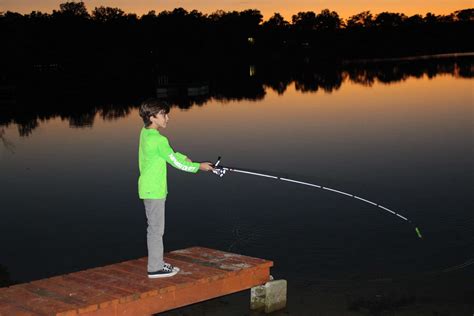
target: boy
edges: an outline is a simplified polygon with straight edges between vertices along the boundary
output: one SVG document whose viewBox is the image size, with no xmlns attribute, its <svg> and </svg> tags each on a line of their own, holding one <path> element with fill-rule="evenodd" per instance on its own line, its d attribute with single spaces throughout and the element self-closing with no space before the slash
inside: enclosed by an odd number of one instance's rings
<svg viewBox="0 0 474 316">
<path fill-rule="evenodd" d="M 159 278 L 172 276 L 179 272 L 179 268 L 175 267 L 163 261 L 163 244 L 165 204 L 167 192 L 167 163 L 180 170 L 195 173 L 199 170 L 206 171 L 213 171 L 211 163 L 207 162 L 199 163 L 193 162 L 183 154 L 174 151 L 170 146 L 167 138 L 160 134 L 159 130 L 166 128 L 169 117 L 170 106 L 165 101 L 161 101 L 154 99 L 149 99 L 141 104 L 139 114 L 142 118 L 145 126 L 141 129 L 139 148 L 139 165 L 140 175 L 138 183 L 139 189 L 139 196 L 144 202 L 148 224 L 147 231 L 148 265 L 148 278 Z"/>
</svg>

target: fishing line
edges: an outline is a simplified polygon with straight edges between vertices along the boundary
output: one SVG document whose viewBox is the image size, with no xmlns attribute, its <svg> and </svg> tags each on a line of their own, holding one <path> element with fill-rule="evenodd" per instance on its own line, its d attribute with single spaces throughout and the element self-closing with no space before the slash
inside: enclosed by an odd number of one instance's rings
<svg viewBox="0 0 474 316">
<path fill-rule="evenodd" d="M 411 220 L 397 212 L 379 204 L 374 202 L 355 195 L 353 194 L 338 190 L 324 186 L 312 183 L 300 181 L 292 179 L 264 173 L 249 171 L 251 170 L 240 169 L 232 167 L 227 167 L 220 165 L 219 166 L 221 158 L 220 156 L 217 161 L 214 165 L 214 171 L 212 172 L 222 178 L 228 171 L 238 173 L 272 179 L 316 188 L 332 192 L 338 194 L 350 197 L 361 201 L 379 208 L 407 222 L 414 228 L 417 235 L 421 240 L 422 235 L 419 229 Z"/>
<path fill-rule="evenodd" d="M 470 259 L 463 263 L 449 268 L 444 269 L 443 272 L 450 272 L 462 269 L 467 267 L 473 264 L 474 264 L 474 259 Z"/>
</svg>

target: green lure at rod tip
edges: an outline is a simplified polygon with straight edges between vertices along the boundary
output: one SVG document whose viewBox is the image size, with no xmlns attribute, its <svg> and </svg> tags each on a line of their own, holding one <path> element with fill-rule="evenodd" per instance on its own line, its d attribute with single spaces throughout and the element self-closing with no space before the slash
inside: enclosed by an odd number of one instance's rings
<svg viewBox="0 0 474 316">
<path fill-rule="evenodd" d="M 421 233 L 418 227 L 415 227 L 415 230 L 419 238 L 423 238 L 422 237 Z"/>
</svg>

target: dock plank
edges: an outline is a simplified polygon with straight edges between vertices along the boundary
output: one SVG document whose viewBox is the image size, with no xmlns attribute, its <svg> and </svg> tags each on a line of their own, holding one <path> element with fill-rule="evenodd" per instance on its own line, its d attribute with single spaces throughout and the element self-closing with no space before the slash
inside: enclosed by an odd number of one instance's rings
<svg viewBox="0 0 474 316">
<path fill-rule="evenodd" d="M 37 316 L 41 314 L 39 314 L 28 310 L 23 307 L 14 306 L 9 303 L 11 302 L 3 299 L 0 299 L 0 316 L 8 316 L 12 315 L 21 316 Z"/>
<path fill-rule="evenodd" d="M 270 261 L 202 247 L 193 247 L 179 250 L 165 254 L 165 261 L 180 268 L 180 273 L 170 278 L 149 279 L 147 275 L 147 258 L 141 258 L 110 265 L 72 273 L 0 289 L 0 316 L 14 315 L 25 316 L 49 315 L 68 316 L 146 315 L 161 312 L 244 290 L 267 282 L 270 277 L 270 268 L 274 263 Z"/>
<path fill-rule="evenodd" d="M 256 258 L 243 255 L 239 254 L 231 253 L 213 249 L 201 247 L 192 247 L 187 249 L 177 250 L 170 253 L 173 254 L 178 254 L 192 257 L 197 258 L 213 263 L 226 263 L 233 264 L 238 263 L 242 264 L 242 269 L 250 266 L 262 266 L 268 265 L 270 268 L 273 264 L 273 263 L 264 259 Z M 223 268 L 226 268 L 225 264 Z"/>
<path fill-rule="evenodd" d="M 45 290 L 56 293 L 56 295 L 61 296 L 69 297 L 77 300 L 82 305 L 78 309 L 79 313 L 87 311 L 91 311 L 111 305 L 118 304 L 120 296 L 117 296 L 117 293 L 111 292 L 109 288 L 99 287 L 101 286 L 95 286 L 89 283 L 82 283 L 66 279 L 61 276 L 43 280 L 35 281 L 32 285 L 36 286 Z"/>
<path fill-rule="evenodd" d="M 24 288 L 23 285 L 19 285 L 8 288 L 4 290 L 0 291 L 0 298 L 7 302 L 11 306 L 24 309 L 42 315 L 56 315 L 57 313 L 72 310 L 76 310 L 77 305 L 65 303 L 47 295 L 42 295 L 35 293 L 33 293 Z M 75 313 L 70 315 L 75 315 Z"/>
</svg>

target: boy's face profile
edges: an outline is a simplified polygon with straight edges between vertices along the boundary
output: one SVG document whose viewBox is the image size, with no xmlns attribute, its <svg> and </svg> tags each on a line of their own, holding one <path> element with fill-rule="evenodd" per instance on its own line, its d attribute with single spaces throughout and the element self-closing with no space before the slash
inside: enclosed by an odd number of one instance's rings
<svg viewBox="0 0 474 316">
<path fill-rule="evenodd" d="M 162 111 L 150 117 L 150 121 L 152 122 L 152 126 L 150 127 L 159 129 L 162 128 L 166 128 L 167 124 L 168 120 L 169 121 L 169 114 Z"/>
</svg>

